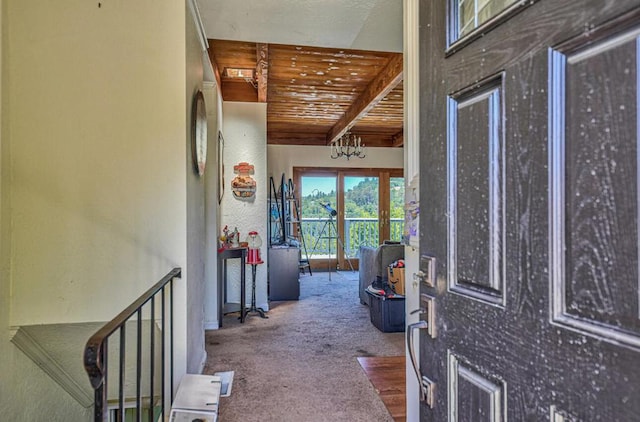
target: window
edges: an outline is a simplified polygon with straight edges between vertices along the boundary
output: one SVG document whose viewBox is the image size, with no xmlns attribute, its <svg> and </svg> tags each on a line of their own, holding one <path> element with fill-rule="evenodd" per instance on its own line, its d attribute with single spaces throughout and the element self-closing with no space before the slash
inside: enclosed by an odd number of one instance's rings
<svg viewBox="0 0 640 422">
<path fill-rule="evenodd" d="M 337 255 L 337 224 L 336 220 L 337 212 L 337 176 L 333 175 L 319 176 L 302 176 L 299 184 L 301 191 L 300 199 L 302 219 L 301 223 L 302 231 L 310 258 L 317 258 L 328 259 Z"/>
<path fill-rule="evenodd" d="M 453 0 L 452 12 L 456 17 L 455 21 L 454 41 L 463 37 L 492 18 L 498 16 L 510 6 L 516 3 L 518 0 Z"/>
<path fill-rule="evenodd" d="M 294 168 L 294 178 L 300 198 L 301 208 L 301 226 L 311 261 L 328 260 L 335 263 L 340 268 L 350 268 L 347 259 L 355 265 L 354 258 L 358 257 L 359 247 L 363 245 L 375 247 L 387 239 L 401 241 L 404 222 L 404 180 L 401 169 L 356 169 L 334 168 Z"/>
<path fill-rule="evenodd" d="M 390 177 L 389 202 L 389 233 L 388 238 L 393 241 L 402 241 L 404 228 L 404 215 L 405 193 L 405 183 L 403 177 Z"/>
</svg>

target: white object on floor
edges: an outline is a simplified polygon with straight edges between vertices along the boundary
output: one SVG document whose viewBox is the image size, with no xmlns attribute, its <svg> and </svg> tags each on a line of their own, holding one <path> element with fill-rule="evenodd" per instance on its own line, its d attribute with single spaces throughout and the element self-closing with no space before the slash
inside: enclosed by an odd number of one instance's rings
<svg viewBox="0 0 640 422">
<path fill-rule="evenodd" d="M 214 376 L 219 376 L 221 379 L 221 392 L 220 397 L 229 397 L 231 394 L 232 385 L 234 376 L 234 371 L 226 371 L 224 372 L 218 372 L 214 373 Z"/>
<path fill-rule="evenodd" d="M 180 410 L 176 409 L 171 412 L 170 422 L 195 422 L 193 421 L 202 422 L 217 422 L 217 413 L 207 412 L 202 412 L 186 410 Z"/>
<path fill-rule="evenodd" d="M 172 406 L 170 417 L 170 422 L 190 422 L 197 420 L 204 422 L 216 422 L 217 418 L 221 385 L 221 377 L 217 376 L 206 375 L 186 374 L 183 377 L 178 388 L 177 393 Z"/>
</svg>

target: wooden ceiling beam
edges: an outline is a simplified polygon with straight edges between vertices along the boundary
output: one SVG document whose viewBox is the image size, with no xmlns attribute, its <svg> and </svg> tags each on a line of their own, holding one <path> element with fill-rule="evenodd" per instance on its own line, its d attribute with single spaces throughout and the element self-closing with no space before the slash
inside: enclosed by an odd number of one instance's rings
<svg viewBox="0 0 640 422">
<path fill-rule="evenodd" d="M 246 102 L 257 102 L 257 95 L 256 90 L 252 84 L 244 80 L 235 80 L 223 79 L 222 85 L 223 95 L 223 101 Z"/>
<path fill-rule="evenodd" d="M 256 72 L 257 90 L 258 102 L 267 102 L 268 71 L 268 44 L 260 43 L 256 43 Z"/>
<path fill-rule="evenodd" d="M 325 139 L 324 133 L 297 132 L 288 132 L 268 130 L 267 137 L 267 143 L 270 145 L 291 145 L 314 146 L 326 146 Z M 371 134 L 358 134 L 361 138 L 364 146 L 368 148 L 371 147 L 393 147 L 393 141 L 389 135 Z"/>
<path fill-rule="evenodd" d="M 391 57 L 388 63 L 383 69 L 371 82 L 358 98 L 353 102 L 334 126 L 328 132 L 326 138 L 326 144 L 328 145 L 349 130 L 358 120 L 364 116 L 403 80 L 403 59 L 402 54 L 398 54 Z"/>
<path fill-rule="evenodd" d="M 403 135 L 403 131 L 401 131 L 392 136 L 392 146 L 395 147 L 399 147 L 403 146 L 403 140 L 404 142 Z"/>
<path fill-rule="evenodd" d="M 325 138 L 324 133 L 306 133 L 302 132 L 298 133 L 290 132 L 280 132 L 272 133 L 268 131 L 267 138 L 267 143 L 273 145 L 303 145 L 310 146 L 308 145 L 324 146 Z"/>
</svg>

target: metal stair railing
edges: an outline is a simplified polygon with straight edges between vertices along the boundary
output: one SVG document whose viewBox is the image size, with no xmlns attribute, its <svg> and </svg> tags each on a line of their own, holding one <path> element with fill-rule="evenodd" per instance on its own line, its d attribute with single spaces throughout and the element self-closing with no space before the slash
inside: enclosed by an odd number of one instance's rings
<svg viewBox="0 0 640 422">
<path fill-rule="evenodd" d="M 119 333 L 113 341 L 115 346 L 119 346 L 117 402 L 112 400 L 113 419 L 122 421 L 126 420 L 126 408 L 135 409 L 135 420 L 139 421 L 143 420 L 143 411 L 148 414 L 145 420 L 166 420 L 171 404 L 173 390 L 173 355 L 174 351 L 173 332 L 174 307 L 173 302 L 173 284 L 175 278 L 181 278 L 181 268 L 174 268 L 112 320 L 99 329 L 87 342 L 84 351 L 84 367 L 94 391 L 94 422 L 109 421 L 109 402 L 108 392 L 109 368 L 108 364 L 109 344 L 112 334 Z M 135 325 L 135 375 L 134 386 L 127 378 L 126 364 L 127 346 L 127 325 Z M 161 350 L 160 362 L 156 362 L 156 329 L 159 322 Z M 127 386 L 135 387 L 135 400 L 132 407 L 131 402 L 126 402 L 125 390 Z M 148 305 L 148 331 L 143 340 L 143 310 Z M 148 341 L 149 354 L 143 363 L 143 341 Z M 142 384 L 148 382 L 147 389 L 148 396 L 143 397 Z M 159 295 L 160 306 L 159 316 L 155 306 Z M 159 366 L 161 380 L 155 378 Z M 158 391 L 154 390 L 157 383 L 161 384 Z M 143 368 L 147 373 L 143 381 Z M 161 416 L 155 412 L 160 411 Z"/>
</svg>

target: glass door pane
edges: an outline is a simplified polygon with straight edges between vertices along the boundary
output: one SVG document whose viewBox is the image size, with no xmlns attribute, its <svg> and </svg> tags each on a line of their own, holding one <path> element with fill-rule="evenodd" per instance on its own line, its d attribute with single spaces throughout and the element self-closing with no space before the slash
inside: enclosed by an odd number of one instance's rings
<svg viewBox="0 0 640 422">
<path fill-rule="evenodd" d="M 404 177 L 391 177 L 390 180 L 389 202 L 390 206 L 389 214 L 390 218 L 389 225 L 389 239 L 393 241 L 400 241 L 402 240 L 404 225 L 404 203 L 405 199 L 404 196 L 405 194 Z"/>
<path fill-rule="evenodd" d="M 310 258 L 323 259 L 336 258 L 337 244 L 337 227 L 336 223 L 337 207 L 337 176 L 301 176 L 301 223 L 302 231 L 308 250 Z"/>
<path fill-rule="evenodd" d="M 453 10 L 457 10 L 457 33 L 454 33 L 454 41 L 464 36 L 491 19 L 497 16 L 511 5 L 515 4 L 517 0 L 453 0 Z"/>
<path fill-rule="evenodd" d="M 347 257 L 356 257 L 358 253 L 360 245 L 376 247 L 379 245 L 379 177 L 344 176 L 344 240 L 345 253 Z"/>
</svg>

